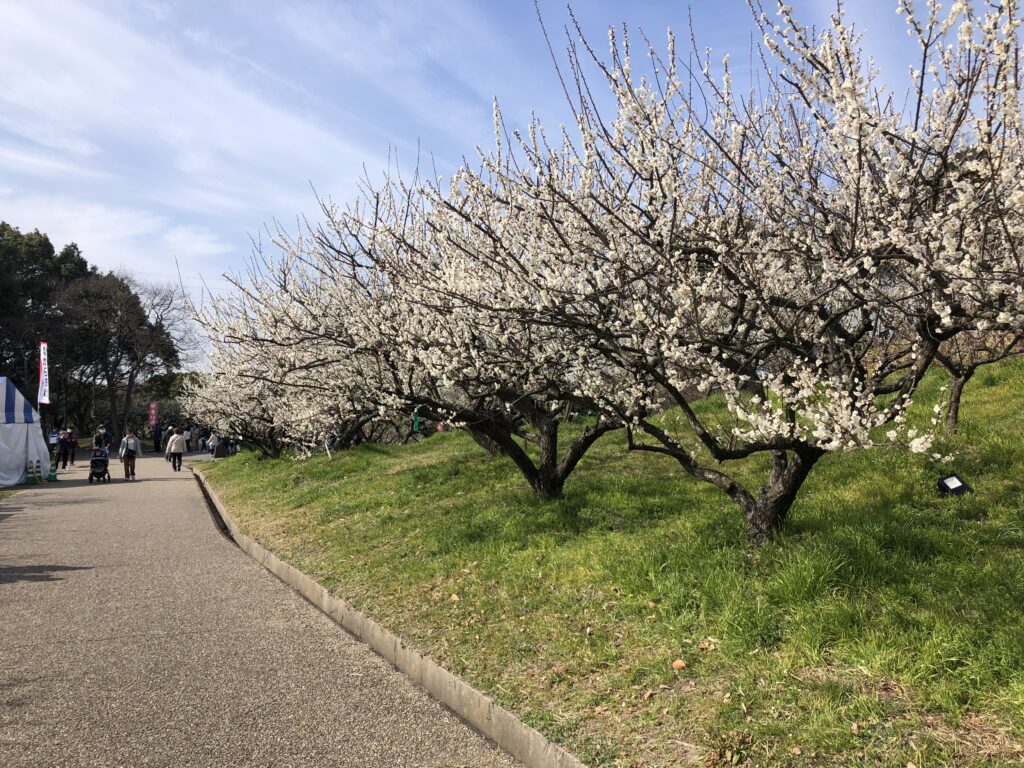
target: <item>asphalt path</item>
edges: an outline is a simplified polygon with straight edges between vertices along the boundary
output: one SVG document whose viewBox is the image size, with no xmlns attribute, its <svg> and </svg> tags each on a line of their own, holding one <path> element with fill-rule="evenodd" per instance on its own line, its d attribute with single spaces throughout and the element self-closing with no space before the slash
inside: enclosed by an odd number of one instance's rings
<svg viewBox="0 0 1024 768">
<path fill-rule="evenodd" d="M 56 766 L 321 766 L 475 768 L 518 765 L 253 561 L 217 531 L 190 471 L 174 472 L 160 456 L 139 459 L 136 482 L 123 481 L 118 464 L 111 462 L 111 484 L 87 484 L 87 464 L 61 473 L 59 482 L 32 487 L 0 502 L 0 767 L 9 768 Z"/>
</svg>

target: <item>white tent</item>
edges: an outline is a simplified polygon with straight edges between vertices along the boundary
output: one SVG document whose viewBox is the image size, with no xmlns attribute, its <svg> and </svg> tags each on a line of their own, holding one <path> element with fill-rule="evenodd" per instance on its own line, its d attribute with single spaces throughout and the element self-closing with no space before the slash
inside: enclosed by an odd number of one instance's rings
<svg viewBox="0 0 1024 768">
<path fill-rule="evenodd" d="M 15 485 L 25 482 L 28 462 L 39 462 L 42 476 L 46 477 L 50 470 L 50 457 L 48 448 L 42 432 L 39 415 L 28 400 L 19 392 L 8 378 L 0 376 L 0 487 Z"/>
</svg>

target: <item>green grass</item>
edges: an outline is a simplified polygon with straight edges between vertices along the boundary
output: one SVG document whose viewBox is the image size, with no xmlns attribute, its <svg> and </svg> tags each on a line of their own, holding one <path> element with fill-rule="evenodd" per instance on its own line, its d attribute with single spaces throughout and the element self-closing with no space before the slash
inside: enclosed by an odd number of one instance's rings
<svg viewBox="0 0 1024 768">
<path fill-rule="evenodd" d="M 978 491 L 964 499 L 940 499 L 934 483 L 946 466 L 890 448 L 829 456 L 814 470 L 780 537 L 756 551 L 745 546 L 742 515 L 720 492 L 690 479 L 665 457 L 626 453 L 622 434 L 604 437 L 570 477 L 563 500 L 538 503 L 506 459 L 488 459 L 464 434 L 442 434 L 410 447 L 365 446 L 327 459 L 263 461 L 246 453 L 205 470 L 244 531 L 430 654 L 594 766 L 709 764 L 877 766 L 1018 765 L 1024 724 L 1024 366 L 1017 361 L 981 373 L 967 388 L 953 465 Z M 925 420 L 938 395 L 938 376 L 926 381 L 916 419 Z M 687 664 L 679 673 L 670 666 L 677 657 Z"/>
<path fill-rule="evenodd" d="M 18 492 L 18 489 L 0 489 L 0 502 Z"/>
</svg>

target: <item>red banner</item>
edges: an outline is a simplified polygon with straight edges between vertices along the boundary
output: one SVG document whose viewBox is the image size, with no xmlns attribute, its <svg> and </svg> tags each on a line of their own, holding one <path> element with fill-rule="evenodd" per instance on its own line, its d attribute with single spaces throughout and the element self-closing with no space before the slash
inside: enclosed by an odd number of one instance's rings
<svg viewBox="0 0 1024 768">
<path fill-rule="evenodd" d="M 149 416 L 148 423 L 150 427 L 156 427 L 158 420 L 158 402 L 153 401 L 149 403 Z"/>
</svg>

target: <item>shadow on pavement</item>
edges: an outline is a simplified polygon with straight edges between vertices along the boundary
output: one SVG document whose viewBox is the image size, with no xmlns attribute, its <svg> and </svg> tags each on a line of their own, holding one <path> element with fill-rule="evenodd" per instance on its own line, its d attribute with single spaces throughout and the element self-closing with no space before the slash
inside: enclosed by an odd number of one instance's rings
<svg viewBox="0 0 1024 768">
<path fill-rule="evenodd" d="M 18 516 L 18 514 L 24 512 L 24 507 L 20 505 L 16 506 L 14 502 L 8 501 L 0 508 L 0 525 Z"/>
<path fill-rule="evenodd" d="M 26 486 L 26 488 L 36 489 L 55 490 L 89 487 L 104 487 L 108 485 L 122 485 L 126 484 L 124 477 L 112 473 L 110 483 L 95 480 L 90 484 L 86 478 L 61 478 L 56 482 L 45 483 L 41 485 Z M 178 475 L 167 477 L 152 477 L 139 475 L 134 483 L 146 483 L 162 481 L 171 481 L 181 479 Z M 33 504 L 36 504 L 36 499 L 33 499 Z M 183 469 L 181 476 L 185 474 Z"/>
<path fill-rule="evenodd" d="M 68 566 L 51 564 L 15 566 L 0 565 L 0 584 L 8 584 L 20 582 L 49 582 L 62 580 L 58 573 L 70 571 L 91 570 L 92 566 Z"/>
</svg>

